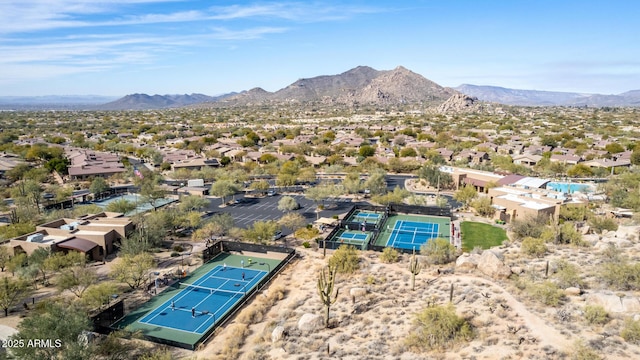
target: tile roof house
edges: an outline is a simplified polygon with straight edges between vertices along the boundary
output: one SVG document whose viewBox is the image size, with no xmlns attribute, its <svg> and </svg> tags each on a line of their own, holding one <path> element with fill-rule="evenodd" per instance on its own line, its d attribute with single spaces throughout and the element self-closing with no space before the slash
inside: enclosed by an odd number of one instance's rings
<svg viewBox="0 0 640 360">
<path fill-rule="evenodd" d="M 528 166 L 534 166 L 543 158 L 541 155 L 527 154 L 523 154 L 521 155 L 517 155 L 512 158 L 514 164 Z"/>
<path fill-rule="evenodd" d="M 112 175 L 126 172 L 126 168 L 117 154 L 98 152 L 85 149 L 65 148 L 65 152 L 71 163 L 68 168 L 68 174 L 71 179 L 84 180 L 93 177 L 108 177 Z"/>
<path fill-rule="evenodd" d="M 71 250 L 77 251 L 87 254 L 92 260 L 104 260 L 105 256 L 111 254 L 116 250 L 114 244 L 129 235 L 135 229 L 131 220 L 116 213 L 104 213 L 88 215 L 75 219 L 59 219 L 36 226 L 35 232 L 17 237 L 10 240 L 8 246 L 15 253 L 23 252 L 29 255 L 39 248 L 44 248 L 53 251 L 62 251 L 67 252 Z"/>
<path fill-rule="evenodd" d="M 564 155 L 565 154 L 552 154 L 550 158 L 551 163 L 552 162 L 559 162 L 564 164 L 573 165 L 579 163 L 582 159 L 580 156 L 568 154 Z"/>
</svg>

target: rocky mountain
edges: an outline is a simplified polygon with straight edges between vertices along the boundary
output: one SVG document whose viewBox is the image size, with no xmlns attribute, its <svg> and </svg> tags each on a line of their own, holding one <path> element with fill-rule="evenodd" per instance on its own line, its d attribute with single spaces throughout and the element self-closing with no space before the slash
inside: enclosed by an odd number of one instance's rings
<svg viewBox="0 0 640 360">
<path fill-rule="evenodd" d="M 337 75 L 327 75 L 304 79 L 300 79 L 288 86 L 273 93 L 261 91 L 257 93 L 253 90 L 230 97 L 211 105 L 240 105 L 259 104 L 306 103 L 314 102 L 352 105 L 357 104 L 388 104 L 415 103 L 438 104 L 443 102 L 457 92 L 451 89 L 443 87 L 427 79 L 420 75 L 401 67 L 386 71 L 381 71 L 365 66 L 360 66 Z"/>
<path fill-rule="evenodd" d="M 493 86 L 482 86 L 465 84 L 454 88 L 458 91 L 469 96 L 476 97 L 480 100 L 510 105 L 535 106 L 592 106 L 596 107 L 607 106 L 640 106 L 640 90 L 635 90 L 616 95 L 587 94 L 581 93 L 528 90 L 513 89 Z"/>
<path fill-rule="evenodd" d="M 437 111 L 441 113 L 450 113 L 455 112 L 455 113 L 476 111 L 480 110 L 480 103 L 476 97 L 471 97 L 465 94 L 457 93 L 452 96 L 439 106 L 437 107 Z"/>
<path fill-rule="evenodd" d="M 235 95 L 237 93 L 232 93 L 214 97 L 201 94 L 167 95 L 155 95 L 139 94 L 132 94 L 111 102 L 95 107 L 98 110 L 144 110 L 181 107 L 201 103 L 218 101 L 226 97 Z"/>
</svg>

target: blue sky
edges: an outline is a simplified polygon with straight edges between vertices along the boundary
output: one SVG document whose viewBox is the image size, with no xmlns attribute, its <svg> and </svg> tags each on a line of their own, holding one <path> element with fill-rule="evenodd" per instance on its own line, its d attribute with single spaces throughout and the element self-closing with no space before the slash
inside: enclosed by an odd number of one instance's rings
<svg viewBox="0 0 640 360">
<path fill-rule="evenodd" d="M 640 50 L 637 21 L 640 5 L 637 1 L 506 0 L 356 1 L 291 1 L 103 0 L 1 0 L 0 5 L 0 96 L 21 95 L 104 95 L 121 96 L 133 93 L 162 94 L 199 93 L 213 95 L 259 87 L 275 92 L 300 78 L 341 73 L 359 65 L 367 65 L 379 70 L 388 70 L 400 65 L 444 86 L 457 86 L 464 83 L 526 89 L 612 94 L 640 88 Z"/>
</svg>

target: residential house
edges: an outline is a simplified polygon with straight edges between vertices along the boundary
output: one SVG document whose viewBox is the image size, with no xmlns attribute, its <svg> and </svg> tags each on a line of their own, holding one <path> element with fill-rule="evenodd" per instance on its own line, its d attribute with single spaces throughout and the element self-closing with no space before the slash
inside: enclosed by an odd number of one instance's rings
<svg viewBox="0 0 640 360">
<path fill-rule="evenodd" d="M 67 252 L 72 250 L 84 253 L 92 260 L 102 260 L 116 250 L 114 244 L 126 237 L 133 231 L 134 226 L 130 219 L 113 212 L 88 215 L 77 219 L 60 219 L 36 226 L 36 232 L 20 236 L 10 240 L 8 245 L 15 254 L 23 252 L 29 255 L 39 248 L 45 248 L 52 252 L 59 251 Z"/>
<path fill-rule="evenodd" d="M 71 161 L 68 170 L 69 177 L 74 180 L 84 180 L 95 177 L 108 177 L 112 175 L 126 172 L 126 168 L 122 163 L 118 155 L 110 153 L 92 151 L 92 150 L 72 148 L 65 148 L 66 157 Z"/>
<path fill-rule="evenodd" d="M 534 166 L 543 158 L 541 155 L 527 154 L 520 154 L 522 155 L 517 155 L 512 158 L 514 164 L 527 166 L 530 167 Z"/>
</svg>

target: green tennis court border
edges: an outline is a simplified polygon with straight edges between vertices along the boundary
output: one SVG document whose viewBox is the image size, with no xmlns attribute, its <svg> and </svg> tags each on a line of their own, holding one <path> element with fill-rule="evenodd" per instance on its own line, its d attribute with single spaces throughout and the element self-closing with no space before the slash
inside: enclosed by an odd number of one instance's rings
<svg viewBox="0 0 640 360">
<path fill-rule="evenodd" d="M 198 345 L 209 340 L 216 328 L 223 325 L 277 274 L 285 266 L 295 257 L 295 250 L 290 248 L 278 247 L 226 241 L 219 241 L 210 246 L 204 253 L 214 257 L 179 281 L 185 283 L 192 283 L 219 265 L 227 264 L 227 266 L 242 267 L 242 261 L 247 268 L 269 272 L 264 278 L 250 289 L 238 302 L 216 321 L 216 323 L 203 334 L 190 333 L 185 331 L 147 324 L 143 324 L 137 321 L 182 290 L 179 286 L 170 286 L 151 299 L 112 324 L 108 330 L 112 331 L 119 330 L 140 331 L 146 339 L 155 342 L 192 350 L 196 349 Z M 263 253 L 266 257 L 268 252 L 278 253 L 282 254 L 282 259 L 269 258 L 259 256 Z"/>
<path fill-rule="evenodd" d="M 448 207 L 422 206 L 399 204 L 390 204 L 386 206 L 359 204 L 353 206 L 339 223 L 324 239 L 318 241 L 318 247 L 326 249 L 338 249 L 342 244 L 339 239 L 341 233 L 347 230 L 353 231 L 355 229 L 362 230 L 362 223 L 353 221 L 354 215 L 360 212 L 369 212 L 382 214 L 382 216 L 377 224 L 369 223 L 365 224 L 365 232 L 372 234 L 368 241 L 360 248 L 364 250 L 383 251 L 391 234 L 385 230 L 387 225 L 391 225 L 391 230 L 395 226 L 395 222 L 399 220 L 404 220 L 435 223 L 439 224 L 439 237 L 449 239 L 451 230 L 450 225 L 452 222 L 452 209 Z M 397 248 L 401 252 L 410 252 L 406 249 Z"/>
<path fill-rule="evenodd" d="M 437 238 L 450 239 L 451 223 L 451 219 L 452 218 L 426 215 L 395 214 L 389 216 L 381 231 L 375 241 L 374 245 L 379 246 L 387 247 L 389 239 L 393 233 L 392 230 L 396 227 L 396 223 L 400 221 L 409 221 L 438 224 L 438 233 Z"/>
</svg>

